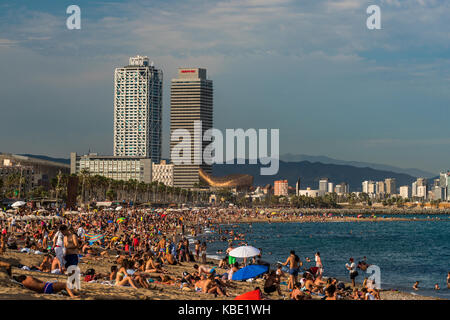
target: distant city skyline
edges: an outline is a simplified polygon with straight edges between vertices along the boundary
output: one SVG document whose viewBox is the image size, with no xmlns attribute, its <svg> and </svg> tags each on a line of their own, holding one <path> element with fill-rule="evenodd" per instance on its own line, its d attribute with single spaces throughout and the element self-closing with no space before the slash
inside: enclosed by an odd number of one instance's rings
<svg viewBox="0 0 450 320">
<path fill-rule="evenodd" d="M 300 2 L 285 0 L 200 1 L 111 1 L 107 3 L 76 1 L 82 12 L 81 30 L 66 30 L 66 8 L 70 3 L 25 0 L 18 3 L 0 4 L 0 86 L 2 121 L 0 127 L 0 152 L 39 154 L 67 158 L 72 150 L 82 154 L 90 150 L 102 154 L 113 154 L 114 68 L 124 65 L 130 56 L 148 56 L 164 73 L 162 112 L 162 157 L 169 159 L 170 107 L 170 79 L 175 78 L 179 67 L 194 66 L 207 69 L 214 82 L 214 123 L 216 128 L 280 128 L 280 154 L 324 155 L 337 159 L 385 164 L 405 168 L 416 168 L 437 173 L 450 168 L 450 138 L 448 131 L 450 96 L 450 49 L 448 43 L 450 4 L 433 0 L 409 1 L 383 0 L 377 2 L 356 0 Z M 366 9 L 369 4 L 381 5 L 382 30 L 367 30 L 365 23 L 367 17 Z"/>
</svg>

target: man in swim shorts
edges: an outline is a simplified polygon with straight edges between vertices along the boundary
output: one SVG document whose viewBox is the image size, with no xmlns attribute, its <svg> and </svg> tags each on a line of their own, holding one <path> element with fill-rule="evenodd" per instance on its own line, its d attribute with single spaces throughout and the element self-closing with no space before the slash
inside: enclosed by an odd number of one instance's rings
<svg viewBox="0 0 450 320">
<path fill-rule="evenodd" d="M 290 276 L 289 277 L 288 288 L 289 290 L 293 290 L 295 282 L 296 283 L 297 283 L 297 279 L 299 267 L 301 266 L 301 262 L 298 256 L 296 255 L 294 250 L 290 250 L 290 256 L 287 258 L 286 262 L 281 265 L 286 266 L 289 264 L 289 272 Z"/>
<path fill-rule="evenodd" d="M 18 276 L 14 276 L 13 279 L 21 284 L 25 287 L 38 293 L 50 294 L 57 293 L 65 289 L 71 298 L 75 297 L 75 295 L 67 286 L 66 282 L 44 282 L 36 278 L 29 276 L 22 275 Z"/>
</svg>

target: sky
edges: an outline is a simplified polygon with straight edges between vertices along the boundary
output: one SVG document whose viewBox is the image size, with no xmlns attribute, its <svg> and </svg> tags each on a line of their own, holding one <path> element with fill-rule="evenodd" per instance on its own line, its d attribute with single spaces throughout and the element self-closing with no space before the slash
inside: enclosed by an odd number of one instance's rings
<svg viewBox="0 0 450 320">
<path fill-rule="evenodd" d="M 137 54 L 148 56 L 164 74 L 163 121 L 163 157 L 169 158 L 170 79 L 175 78 L 178 67 L 204 67 L 214 83 L 214 127 L 223 130 L 227 128 L 275 128 L 280 130 L 280 153 L 323 155 L 340 159 L 387 164 L 405 168 L 413 167 L 435 172 L 450 168 L 450 134 L 449 130 L 450 84 L 450 2 L 434 0 L 172 0 L 145 1 L 24 0 L 0 1 L 0 152 L 41 154 L 68 158 L 70 152 L 112 154 L 113 142 L 113 69 L 128 64 L 128 58 Z M 73 3 L 81 7 L 81 30 L 67 30 L 67 7 Z M 378 5 L 381 10 L 381 30 L 369 30 L 366 26 L 368 5 Z"/>
</svg>

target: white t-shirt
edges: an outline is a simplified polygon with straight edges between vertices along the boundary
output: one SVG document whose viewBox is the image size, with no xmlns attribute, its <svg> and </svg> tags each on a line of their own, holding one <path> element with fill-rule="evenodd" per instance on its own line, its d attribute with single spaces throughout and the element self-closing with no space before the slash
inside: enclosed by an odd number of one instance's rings
<svg viewBox="0 0 450 320">
<path fill-rule="evenodd" d="M 356 271 L 356 265 L 353 261 L 350 265 L 346 264 L 346 266 L 350 268 L 349 271 L 351 273 L 355 271 Z"/>
<path fill-rule="evenodd" d="M 56 235 L 56 246 L 63 247 L 64 247 L 64 234 L 63 236 L 62 232 L 58 231 Z"/>
</svg>

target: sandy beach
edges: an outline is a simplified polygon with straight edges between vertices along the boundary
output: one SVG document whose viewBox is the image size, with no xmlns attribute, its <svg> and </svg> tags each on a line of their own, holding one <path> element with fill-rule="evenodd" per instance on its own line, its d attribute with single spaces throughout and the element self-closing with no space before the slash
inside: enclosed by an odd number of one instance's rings
<svg viewBox="0 0 450 320">
<path fill-rule="evenodd" d="M 193 291 L 189 291 L 181 290 L 177 284 L 173 285 L 168 285 L 156 282 L 151 285 L 150 289 L 134 289 L 130 287 L 120 287 L 97 283 L 89 283 L 82 281 L 80 295 L 74 299 L 87 300 L 110 300 L 114 299 L 151 300 L 232 300 L 238 295 L 252 290 L 258 286 L 262 289 L 264 282 L 261 278 L 251 282 L 233 281 L 234 288 L 230 288 L 227 290 L 229 297 L 215 297 L 211 294 L 197 293 Z M 63 300 L 73 300 L 68 295 L 60 294 L 39 294 L 27 289 L 16 283 L 12 282 L 5 272 L 0 272 L 0 299 L 8 299 L 31 300 L 40 299 Z M 1 257 L 1 261 L 6 261 L 14 265 L 18 263 L 25 265 L 35 265 L 40 263 L 42 259 L 42 255 L 31 254 L 15 252 L 10 250 Z M 90 268 L 94 268 L 97 272 L 108 273 L 111 265 L 115 264 L 113 255 L 99 259 L 82 259 L 79 265 L 82 273 Z M 398 291 L 380 291 L 381 300 L 437 300 L 436 298 L 420 296 Z M 27 271 L 13 267 L 12 270 L 13 275 L 29 275 L 45 281 L 66 281 L 66 276 L 33 271 Z M 183 262 L 181 266 L 166 266 L 169 276 L 179 276 L 184 270 L 192 272 L 194 263 Z M 285 297 L 280 296 L 276 293 L 271 294 L 268 298 L 276 300 L 287 300 L 289 295 L 286 285 L 282 285 L 281 288 Z M 208 259 L 208 264 L 216 265 L 216 261 Z M 225 270 L 217 268 L 218 273 L 225 272 Z M 321 299 L 318 297 L 313 295 L 313 299 Z M 287 281 L 287 277 L 285 277 L 282 281 Z"/>
</svg>

